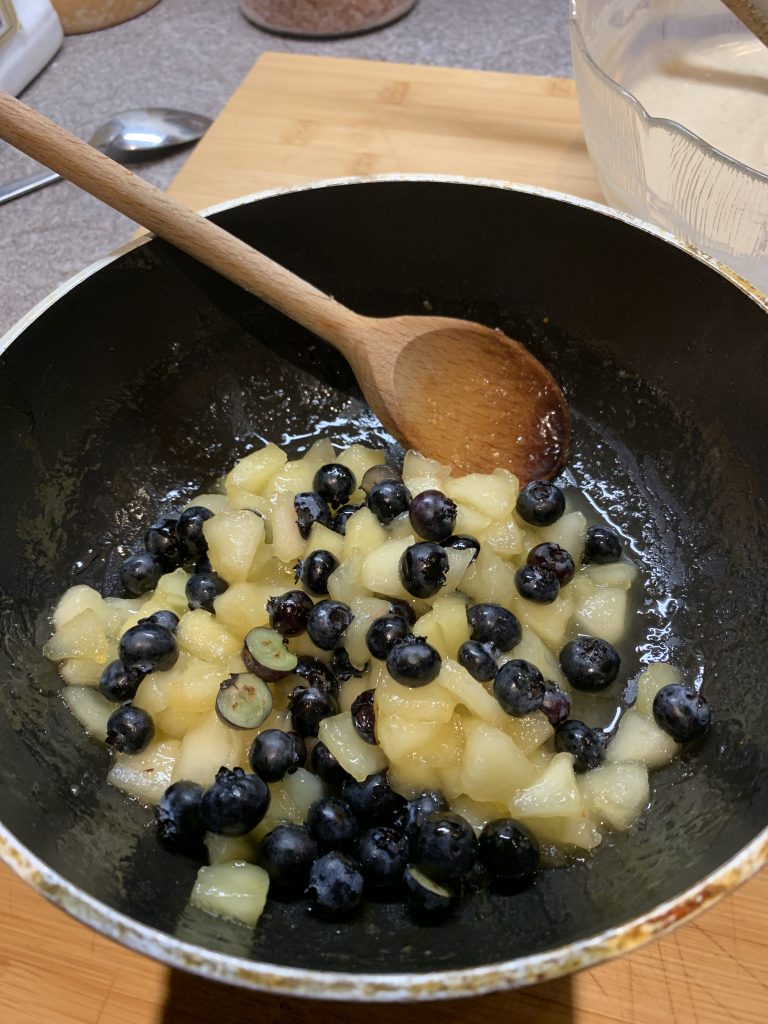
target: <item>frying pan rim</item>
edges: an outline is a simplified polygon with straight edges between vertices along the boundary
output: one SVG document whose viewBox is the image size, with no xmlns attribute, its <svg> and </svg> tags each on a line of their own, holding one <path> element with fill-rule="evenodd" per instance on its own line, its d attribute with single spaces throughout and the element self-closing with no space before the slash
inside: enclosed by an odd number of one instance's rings
<svg viewBox="0 0 768 1024">
<path fill-rule="evenodd" d="M 553 979 L 607 960 L 641 946 L 689 920 L 757 873 L 768 861 L 768 826 L 703 880 L 645 914 L 577 942 L 532 955 L 470 968 L 394 974 L 375 974 L 322 971 L 265 964 L 195 946 L 129 918 L 80 890 L 34 855 L 0 821 L 0 859 L 33 888 L 82 923 L 140 953 L 210 979 L 275 994 L 333 1000 L 424 1001 L 482 994 Z M 388 174 L 360 177 L 335 178 L 257 192 L 208 207 L 202 211 L 206 217 L 266 198 L 323 188 L 384 182 L 421 182 L 470 185 L 517 192 L 574 205 L 631 225 L 672 245 L 719 273 L 768 313 L 768 299 L 728 267 L 675 236 L 640 219 L 596 202 L 553 190 L 498 180 L 452 175 Z M 125 254 L 150 242 L 154 236 L 144 233 L 75 274 L 38 303 L 0 338 L 0 355 L 54 303 L 90 277 Z"/>
</svg>

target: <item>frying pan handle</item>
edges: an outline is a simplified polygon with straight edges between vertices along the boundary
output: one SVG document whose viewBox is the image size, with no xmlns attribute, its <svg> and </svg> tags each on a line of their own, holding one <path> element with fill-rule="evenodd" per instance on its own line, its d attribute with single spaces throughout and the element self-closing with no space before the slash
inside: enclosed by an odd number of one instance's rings
<svg viewBox="0 0 768 1024">
<path fill-rule="evenodd" d="M 63 177 L 252 293 L 349 355 L 366 320 L 245 243 L 181 204 L 163 192 L 15 98 L 0 90 L 0 137 L 58 173 Z"/>
</svg>

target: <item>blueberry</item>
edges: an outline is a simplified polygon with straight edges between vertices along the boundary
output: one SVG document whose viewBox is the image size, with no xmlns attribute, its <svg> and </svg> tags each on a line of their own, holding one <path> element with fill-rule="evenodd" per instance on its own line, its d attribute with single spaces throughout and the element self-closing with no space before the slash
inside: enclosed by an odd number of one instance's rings
<svg viewBox="0 0 768 1024">
<path fill-rule="evenodd" d="M 171 632 L 175 632 L 179 623 L 179 616 L 170 610 L 164 609 L 153 613 L 145 619 L 138 620 L 139 624 L 147 622 L 160 625 L 167 629 Z"/>
<path fill-rule="evenodd" d="M 120 660 L 115 660 L 107 665 L 100 675 L 99 688 L 104 697 L 115 703 L 122 703 L 133 699 L 144 674 L 137 670 L 129 671 Z"/>
<path fill-rule="evenodd" d="M 593 526 L 588 529 L 586 539 L 583 557 L 583 561 L 587 563 L 602 564 L 614 563 L 620 560 L 622 553 L 622 543 L 617 533 L 612 528 L 601 526 Z"/>
<path fill-rule="evenodd" d="M 555 543 L 542 543 L 531 549 L 527 557 L 527 564 L 547 571 L 555 575 L 561 588 L 572 580 L 575 573 L 575 567 L 573 559 L 568 551 Z"/>
<path fill-rule="evenodd" d="M 482 643 L 490 643 L 501 651 L 509 651 L 519 643 L 522 637 L 522 630 L 519 622 L 515 615 L 500 605 L 489 603 L 482 603 L 471 606 L 467 612 L 467 619 L 471 629 L 470 639 Z"/>
<path fill-rule="evenodd" d="M 179 540 L 177 533 L 177 519 L 170 518 L 149 527 L 145 533 L 144 542 L 146 550 L 160 559 L 165 568 L 174 569 L 182 564 L 187 558 L 186 550 Z"/>
<path fill-rule="evenodd" d="M 447 801 L 441 792 L 433 790 L 423 792 L 416 797 L 408 801 L 405 807 L 404 820 L 403 824 L 408 835 L 415 835 L 416 830 L 422 820 L 432 813 L 440 811 L 448 811 L 449 807 Z"/>
<path fill-rule="evenodd" d="M 575 757 L 574 766 L 575 771 L 581 772 L 599 767 L 603 763 L 605 756 L 605 742 L 602 732 L 589 727 L 582 722 L 575 719 L 570 719 L 556 728 L 554 740 L 556 752 L 568 752 Z"/>
<path fill-rule="evenodd" d="M 302 736 L 317 736 L 320 722 L 325 718 L 338 714 L 338 703 L 332 695 L 314 687 L 305 688 L 297 687 L 289 696 L 288 703 L 293 729 Z"/>
<path fill-rule="evenodd" d="M 493 680 L 497 672 L 496 649 L 490 644 L 471 640 L 462 644 L 457 655 L 457 660 L 470 674 L 476 680 L 483 682 Z"/>
<path fill-rule="evenodd" d="M 159 624 L 146 622 L 132 627 L 125 632 L 120 640 L 118 654 L 119 658 L 130 673 L 136 671 L 145 674 L 157 670 L 165 670 L 171 668 L 178 660 L 178 649 L 174 634 Z"/>
<path fill-rule="evenodd" d="M 312 771 L 323 781 L 332 785 L 340 785 L 352 777 L 341 766 L 335 757 L 322 741 L 318 741 L 313 748 L 311 756 L 311 763 Z"/>
<path fill-rule="evenodd" d="M 270 627 L 285 637 L 297 636 L 306 630 L 308 617 L 314 605 L 311 598 L 302 591 L 292 590 L 278 596 L 272 596 L 267 600 L 266 609 L 269 616 Z"/>
<path fill-rule="evenodd" d="M 686 743 L 698 738 L 706 733 L 710 726 L 711 718 L 709 706 L 704 696 L 692 687 L 681 684 L 669 684 L 658 691 L 653 701 L 653 714 L 656 724 L 678 743 Z"/>
<path fill-rule="evenodd" d="M 294 496 L 294 507 L 296 514 L 296 522 L 302 538 L 307 539 L 313 524 L 317 522 L 326 527 L 331 528 L 333 520 L 327 504 L 320 495 L 314 492 L 302 492 Z"/>
<path fill-rule="evenodd" d="M 287 898 L 300 896 L 307 886 L 312 865 L 318 855 L 317 844 L 304 826 L 295 824 L 280 824 L 265 836 L 259 849 L 258 864 L 268 873 L 270 880 L 270 896 L 273 896 L 273 886 L 277 894 Z"/>
<path fill-rule="evenodd" d="M 405 801 L 391 789 L 385 772 L 380 772 L 368 776 L 365 780 L 359 782 L 351 778 L 345 781 L 342 788 L 342 795 L 352 810 L 360 825 L 365 828 L 378 824 L 390 824 L 405 806 Z"/>
<path fill-rule="evenodd" d="M 458 550 L 473 550 L 471 562 L 475 561 L 480 550 L 481 546 L 479 541 L 474 537 L 467 535 L 452 535 L 441 542 L 443 547 Z"/>
<path fill-rule="evenodd" d="M 362 505 L 354 505 L 348 504 L 339 509 L 333 519 L 331 526 L 332 530 L 341 535 L 345 535 L 347 524 L 352 515 L 364 506 Z"/>
<path fill-rule="evenodd" d="M 197 559 L 204 555 L 208 547 L 203 531 L 204 522 L 213 517 L 213 513 L 208 509 L 202 506 L 191 506 L 182 512 L 176 524 L 176 534 L 189 559 Z"/>
<path fill-rule="evenodd" d="M 375 733 L 374 689 L 368 689 L 359 694 L 352 703 L 351 708 L 352 723 L 356 733 L 366 742 L 370 744 L 377 744 Z"/>
<path fill-rule="evenodd" d="M 456 504 L 439 490 L 431 489 L 421 492 L 412 499 L 409 510 L 409 517 L 411 525 L 418 535 L 430 541 L 440 542 L 450 537 L 456 522 L 457 510 Z"/>
<path fill-rule="evenodd" d="M 317 658 L 306 655 L 300 655 L 294 673 L 302 679 L 309 687 L 318 689 L 329 694 L 335 698 L 338 698 L 340 688 L 338 679 L 330 668 Z"/>
<path fill-rule="evenodd" d="M 138 596 L 153 590 L 157 585 L 164 569 L 163 565 L 158 557 L 148 552 L 142 553 L 130 556 L 121 564 L 119 573 L 121 586 L 126 593 L 132 596 Z"/>
<path fill-rule="evenodd" d="M 355 478 L 352 472 L 345 466 L 339 463 L 330 463 L 322 466 L 315 474 L 313 481 L 313 491 L 335 509 L 348 503 L 351 494 L 355 488 Z"/>
<path fill-rule="evenodd" d="M 251 769 L 267 783 L 281 780 L 286 774 L 291 774 L 306 764 L 307 750 L 304 739 L 297 732 L 287 732 L 280 729 L 267 729 L 257 735 L 252 742 L 248 756 Z"/>
<path fill-rule="evenodd" d="M 620 658 L 618 652 L 606 641 L 599 638 L 581 636 L 567 643 L 560 652 L 559 658 L 561 667 L 566 677 L 573 686 L 582 691 L 595 692 L 603 689 L 612 683 L 618 674 L 620 666 Z"/>
<path fill-rule="evenodd" d="M 185 594 L 187 598 L 189 608 L 193 610 L 200 609 L 210 612 L 214 612 L 214 600 L 228 589 L 228 583 L 214 571 L 200 573 L 195 573 L 188 578 L 185 588 Z"/>
<path fill-rule="evenodd" d="M 368 507 L 383 525 L 388 525 L 398 516 L 407 511 L 410 501 L 410 493 L 401 481 L 389 479 L 380 482 L 373 485 L 368 493 L 367 500 Z"/>
<path fill-rule="evenodd" d="M 391 649 L 386 659 L 387 670 L 395 680 L 403 685 L 411 687 L 420 687 L 428 684 L 438 676 L 441 666 L 441 658 L 438 652 L 424 640 L 419 638 L 413 638 L 399 643 Z"/>
<path fill-rule="evenodd" d="M 444 916 L 458 900 L 458 891 L 444 884 L 439 883 L 430 878 L 422 871 L 413 865 L 407 865 L 403 878 L 407 904 L 415 916 L 432 919 Z"/>
<path fill-rule="evenodd" d="M 306 628 L 310 638 L 315 645 L 322 650 L 331 651 L 338 647 L 343 645 L 345 634 L 354 617 L 349 606 L 344 603 L 329 599 L 318 602 L 312 609 L 307 619 Z"/>
<path fill-rule="evenodd" d="M 310 871 L 309 883 L 306 890 L 311 909 L 321 917 L 328 920 L 339 920 L 351 917 L 358 908 L 362 898 L 364 882 L 359 865 L 348 855 L 338 851 L 331 851 L 315 861 Z"/>
<path fill-rule="evenodd" d="M 532 481 L 521 490 L 518 496 L 516 504 L 516 510 L 519 516 L 527 523 L 538 526 L 545 526 L 553 524 L 563 515 L 565 508 L 565 498 L 561 489 L 556 485 L 546 481 Z"/>
<path fill-rule="evenodd" d="M 216 774 L 215 781 L 203 794 L 200 807 L 200 816 L 206 830 L 220 834 L 239 836 L 247 834 L 264 818 L 270 803 L 270 791 L 265 782 L 255 774 L 246 774 L 242 768 L 237 767 L 231 770 L 222 766 Z"/>
<path fill-rule="evenodd" d="M 411 626 L 416 622 L 416 615 L 412 607 L 405 600 L 394 600 L 390 602 L 390 614 L 401 617 Z"/>
<path fill-rule="evenodd" d="M 524 565 L 515 572 L 515 585 L 520 595 L 527 600 L 542 604 L 549 604 L 555 601 L 559 593 L 560 585 L 554 573 L 538 566 Z"/>
<path fill-rule="evenodd" d="M 445 582 L 446 575 L 449 569 L 449 563 L 444 547 L 433 542 L 425 541 L 416 543 L 406 548 L 400 559 L 399 574 L 402 585 L 413 597 L 426 598 L 434 595 Z"/>
<path fill-rule="evenodd" d="M 206 553 L 197 558 L 194 564 L 194 573 L 208 573 L 213 571 L 213 568 L 207 553 Z"/>
<path fill-rule="evenodd" d="M 202 838 L 204 829 L 200 816 L 200 808 L 203 789 L 199 784 L 185 779 L 168 786 L 154 810 L 159 837 L 162 841 L 174 847 L 186 846 Z"/>
<path fill-rule="evenodd" d="M 472 826 L 461 816 L 449 811 L 436 811 L 423 818 L 417 828 L 413 844 L 413 860 L 418 868 L 434 881 L 458 881 L 470 871 L 476 860 L 478 843 Z"/>
<path fill-rule="evenodd" d="M 376 893 L 385 894 L 393 893 L 400 885 L 408 861 L 409 843 L 405 835 L 397 829 L 385 826 L 375 826 L 365 832 L 358 840 L 356 853 L 367 886 Z"/>
<path fill-rule="evenodd" d="M 385 660 L 389 652 L 398 642 L 404 640 L 411 632 L 410 624 L 401 615 L 391 614 L 376 618 L 371 624 L 366 635 L 366 643 L 369 651 L 374 658 Z"/>
<path fill-rule="evenodd" d="M 520 717 L 542 708 L 545 694 L 545 685 L 541 673 L 533 664 L 521 659 L 507 661 L 498 671 L 493 684 L 493 693 L 503 710 L 511 716 Z"/>
<path fill-rule="evenodd" d="M 330 576 L 338 566 L 339 562 L 331 552 L 323 549 L 319 549 L 312 552 L 297 564 L 295 578 L 303 583 L 310 592 L 316 595 L 324 595 L 328 593 L 328 581 Z"/>
<path fill-rule="evenodd" d="M 355 817 L 346 801 L 340 798 L 332 796 L 314 800 L 307 813 L 306 824 L 321 852 L 338 849 L 350 849 L 358 833 L 358 825 Z"/>
<path fill-rule="evenodd" d="M 397 482 L 402 481 L 402 475 L 400 471 L 386 464 L 377 464 L 366 470 L 360 482 L 360 486 L 367 496 L 375 485 L 384 482 Z"/>
<path fill-rule="evenodd" d="M 110 716 L 107 723 L 106 743 L 122 754 L 135 754 L 145 749 L 153 737 L 155 732 L 153 719 L 147 712 L 130 704 L 126 703 L 117 708 Z"/>
<path fill-rule="evenodd" d="M 531 832 L 520 823 L 510 818 L 502 818 L 487 823 L 480 833 L 478 847 L 478 859 L 488 872 L 493 883 L 506 889 L 520 890 L 532 884 L 539 868 L 540 862 L 538 844 Z"/>
<path fill-rule="evenodd" d="M 571 711 L 571 700 L 569 695 L 552 682 L 544 681 L 544 695 L 541 709 L 550 723 L 555 728 L 567 719 Z"/>
<path fill-rule="evenodd" d="M 346 649 L 342 647 L 338 647 L 332 652 L 330 664 L 330 668 L 340 683 L 345 682 L 352 678 L 359 678 L 363 675 L 363 671 L 358 669 L 352 664 Z"/>
</svg>

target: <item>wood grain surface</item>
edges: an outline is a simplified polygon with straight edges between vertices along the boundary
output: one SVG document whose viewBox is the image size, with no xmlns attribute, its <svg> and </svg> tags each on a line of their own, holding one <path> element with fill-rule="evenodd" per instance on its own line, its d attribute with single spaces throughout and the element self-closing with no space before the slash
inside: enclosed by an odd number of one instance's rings
<svg viewBox="0 0 768 1024">
<path fill-rule="evenodd" d="M 279 998 L 215 984 L 165 967 L 117 945 L 71 919 L 28 888 L 5 867 L 0 867 L 0 1024 L 363 1024 L 420 1024 L 438 1020 L 443 1024 L 756 1024 L 768 1021 L 768 873 L 762 873 L 709 911 L 665 937 L 629 955 L 581 974 L 524 990 L 463 1001 L 407 1006 L 328 1004 Z M 573 85 L 570 81 L 332 59 L 268 54 L 260 60 L 170 189 L 176 197 L 198 208 L 241 194 L 315 179 L 365 173 L 418 171 L 504 178 L 560 189 L 591 198 L 601 198 L 581 136 Z"/>
</svg>

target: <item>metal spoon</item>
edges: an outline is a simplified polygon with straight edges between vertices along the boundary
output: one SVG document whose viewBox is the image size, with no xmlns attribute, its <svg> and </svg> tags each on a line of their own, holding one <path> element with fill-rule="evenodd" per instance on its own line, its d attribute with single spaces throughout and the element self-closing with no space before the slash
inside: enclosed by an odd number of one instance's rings
<svg viewBox="0 0 768 1024">
<path fill-rule="evenodd" d="M 90 138 L 90 145 L 121 163 L 125 163 L 163 156 L 170 150 L 199 140 L 211 125 L 211 120 L 201 115 L 171 108 L 158 107 L 126 111 L 116 115 L 98 128 Z M 13 181 L 0 188 L 0 203 L 6 202 L 59 180 L 62 176 L 49 170 L 43 170 L 30 176 Z"/>
</svg>

